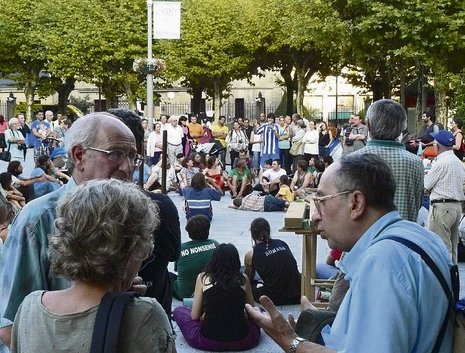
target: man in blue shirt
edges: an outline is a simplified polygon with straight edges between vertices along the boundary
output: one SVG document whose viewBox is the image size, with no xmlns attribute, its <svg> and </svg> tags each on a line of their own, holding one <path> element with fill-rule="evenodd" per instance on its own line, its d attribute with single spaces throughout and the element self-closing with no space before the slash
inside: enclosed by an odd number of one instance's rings
<svg viewBox="0 0 465 353">
<path fill-rule="evenodd" d="M 317 211 L 311 218 L 317 225 L 322 238 L 327 239 L 329 247 L 348 252 L 341 262 L 342 270 L 350 283 L 350 287 L 338 311 L 332 326 L 323 328 L 322 335 L 326 347 L 300 339 L 267 297 L 261 297 L 261 303 L 270 313 L 271 317 L 260 313 L 247 306 L 247 311 L 286 352 L 384 352 L 430 352 L 434 345 L 449 306 L 448 299 L 435 275 L 420 255 L 401 243 L 384 238 L 391 236 L 396 236 L 412 241 L 422 248 L 433 260 L 450 286 L 449 268 L 451 261 L 443 242 L 437 235 L 412 222 L 402 220 L 394 205 L 395 181 L 389 166 L 374 154 L 348 155 L 330 166 L 323 175 L 314 201 Z M 452 326 L 450 321 L 438 352 L 452 352 Z"/>
</svg>

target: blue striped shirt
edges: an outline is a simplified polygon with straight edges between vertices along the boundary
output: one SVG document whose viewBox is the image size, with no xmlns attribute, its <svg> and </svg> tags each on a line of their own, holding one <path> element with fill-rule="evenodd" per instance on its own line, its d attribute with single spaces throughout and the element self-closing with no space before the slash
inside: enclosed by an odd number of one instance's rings
<svg viewBox="0 0 465 353">
<path fill-rule="evenodd" d="M 262 134 L 262 146 L 261 153 L 266 154 L 274 154 L 279 153 L 278 142 L 279 144 L 279 139 L 275 136 L 273 128 L 277 131 L 279 131 L 279 125 L 275 123 L 274 125 L 265 124 L 261 126 L 257 129 L 256 134 Z"/>
</svg>

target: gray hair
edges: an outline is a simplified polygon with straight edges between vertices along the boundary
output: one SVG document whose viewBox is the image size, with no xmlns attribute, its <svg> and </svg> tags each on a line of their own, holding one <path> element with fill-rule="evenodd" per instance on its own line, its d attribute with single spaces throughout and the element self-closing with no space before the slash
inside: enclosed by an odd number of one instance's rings
<svg viewBox="0 0 465 353">
<path fill-rule="evenodd" d="M 393 100 L 387 99 L 382 99 L 371 104 L 366 113 L 366 120 L 369 131 L 373 139 L 386 140 L 396 140 L 407 127 L 407 115 L 405 110 L 402 105 Z"/>
<path fill-rule="evenodd" d="M 72 157 L 72 148 L 76 146 L 87 147 L 94 147 L 95 141 L 98 134 L 100 125 L 102 121 L 111 118 L 119 120 L 112 114 L 104 112 L 95 112 L 97 113 L 92 113 L 76 120 L 69 129 L 66 134 L 65 143 L 65 147 L 68 152 L 68 156 L 67 167 L 70 174 L 72 174 L 74 169 L 74 161 Z"/>
<path fill-rule="evenodd" d="M 159 217 L 158 206 L 143 193 L 136 185 L 112 179 L 102 179 L 87 182 L 65 196 L 58 205 L 55 223 L 56 230 L 54 235 L 50 238 L 49 255 L 51 263 L 51 269 L 56 275 L 60 275 L 70 280 L 77 280 L 99 282 L 108 284 L 113 288 L 128 289 L 120 287 L 131 279 L 134 273 L 128 273 L 128 268 L 132 268 L 136 261 L 141 261 L 149 256 L 153 248 L 153 233 L 159 224 Z"/>
<path fill-rule="evenodd" d="M 391 211 L 396 209 L 394 202 L 394 196 L 396 188 L 394 177 L 390 168 L 386 162 L 374 154 L 367 153 L 365 154 L 350 154 L 338 160 L 338 168 L 333 177 L 333 182 L 337 192 L 351 191 L 352 192 L 357 190 L 362 192 L 365 196 L 367 205 L 379 210 Z"/>
</svg>

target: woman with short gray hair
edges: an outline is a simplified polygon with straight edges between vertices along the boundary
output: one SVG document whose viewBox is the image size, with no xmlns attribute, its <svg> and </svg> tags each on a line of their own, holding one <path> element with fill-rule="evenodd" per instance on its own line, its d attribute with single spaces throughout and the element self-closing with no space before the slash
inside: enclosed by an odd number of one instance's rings
<svg viewBox="0 0 465 353">
<path fill-rule="evenodd" d="M 49 253 L 51 264 L 51 271 L 73 282 L 69 289 L 53 291 L 36 291 L 27 296 L 19 309 L 14 322 L 12 340 L 12 352 L 30 352 L 43 351 L 45 346 L 48 352 L 69 351 L 90 351 L 92 340 L 92 330 L 101 301 L 107 292 L 122 291 L 129 290 L 143 260 L 150 255 L 153 248 L 153 232 L 159 225 L 158 207 L 134 185 L 116 180 L 95 180 L 86 183 L 65 196 L 57 208 L 56 231 L 50 238 Z M 175 352 L 174 340 L 169 322 L 161 306 L 153 298 L 135 298 L 127 304 L 122 320 L 118 346 L 118 352 Z"/>
</svg>

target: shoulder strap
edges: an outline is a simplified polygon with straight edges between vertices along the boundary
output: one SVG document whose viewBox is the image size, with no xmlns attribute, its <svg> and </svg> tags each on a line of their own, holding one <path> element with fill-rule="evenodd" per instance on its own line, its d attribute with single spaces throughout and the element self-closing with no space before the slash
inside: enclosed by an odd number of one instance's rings
<svg viewBox="0 0 465 353">
<path fill-rule="evenodd" d="M 454 310 L 454 303 L 453 294 L 457 296 L 454 297 L 458 299 L 458 269 L 457 265 L 452 266 L 450 270 L 453 292 L 450 289 L 446 280 L 439 269 L 436 264 L 426 252 L 422 248 L 412 241 L 396 236 L 389 236 L 381 240 L 390 239 L 400 243 L 409 248 L 420 255 L 423 260 L 430 268 L 438 280 L 449 302 L 449 306 L 447 310 L 439 332 L 434 346 L 431 353 L 439 352 L 447 327 L 450 315 L 450 312 Z"/>
<path fill-rule="evenodd" d="M 128 302 L 133 298 L 139 296 L 133 292 L 107 292 L 101 300 L 96 316 L 92 338 L 90 353 L 114 353 L 118 352 L 118 347 L 121 323 L 125 308 Z"/>
</svg>

